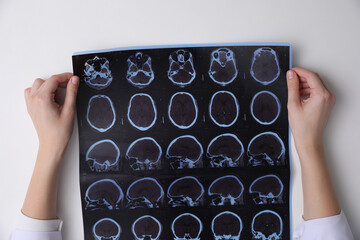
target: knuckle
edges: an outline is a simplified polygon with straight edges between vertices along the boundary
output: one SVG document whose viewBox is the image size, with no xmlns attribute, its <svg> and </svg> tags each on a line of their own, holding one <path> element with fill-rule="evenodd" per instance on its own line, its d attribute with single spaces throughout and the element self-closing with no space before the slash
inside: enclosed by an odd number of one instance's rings
<svg viewBox="0 0 360 240">
<path fill-rule="evenodd" d="M 331 97 L 331 94 L 326 90 L 324 90 L 322 96 L 325 101 L 329 101 Z"/>
</svg>

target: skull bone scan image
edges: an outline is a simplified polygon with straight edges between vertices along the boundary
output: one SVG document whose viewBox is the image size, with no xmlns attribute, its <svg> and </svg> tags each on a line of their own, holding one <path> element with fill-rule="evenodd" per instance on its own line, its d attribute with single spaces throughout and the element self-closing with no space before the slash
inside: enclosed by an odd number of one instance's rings
<svg viewBox="0 0 360 240">
<path fill-rule="evenodd" d="M 77 98 L 77 117 L 79 136 L 79 158 L 81 198 L 84 236 L 84 240 L 223 240 L 259 239 L 264 240 L 291 240 L 291 211 L 290 207 L 291 177 L 290 141 L 287 111 L 287 94 L 286 71 L 291 68 L 291 45 L 272 43 L 266 44 L 254 43 L 238 44 L 181 45 L 87 51 L 73 54 L 73 73 L 81 78 Z"/>
</svg>

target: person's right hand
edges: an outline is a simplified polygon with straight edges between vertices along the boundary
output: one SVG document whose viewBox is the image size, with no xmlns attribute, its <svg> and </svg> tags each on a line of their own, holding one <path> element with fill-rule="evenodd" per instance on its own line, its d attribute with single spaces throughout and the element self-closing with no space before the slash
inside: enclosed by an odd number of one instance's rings
<svg viewBox="0 0 360 240">
<path fill-rule="evenodd" d="M 296 147 L 300 155 L 302 149 L 306 149 L 321 146 L 323 133 L 332 108 L 334 106 L 336 99 L 335 95 L 330 90 L 319 76 L 316 73 L 297 67 L 287 72 L 288 98 L 288 111 L 290 128 L 295 140 Z"/>
</svg>

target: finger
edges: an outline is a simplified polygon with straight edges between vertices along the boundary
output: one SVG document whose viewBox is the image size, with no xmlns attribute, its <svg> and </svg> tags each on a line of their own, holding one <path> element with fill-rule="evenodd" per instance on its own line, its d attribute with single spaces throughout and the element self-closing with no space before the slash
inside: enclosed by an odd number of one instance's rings
<svg viewBox="0 0 360 240">
<path fill-rule="evenodd" d="M 72 73 L 61 73 L 63 74 L 55 75 L 54 75 L 47 80 L 45 82 L 41 87 L 39 90 L 39 91 L 43 91 L 44 94 L 48 94 L 49 95 L 55 92 L 58 87 L 65 87 L 70 79 L 73 75 Z"/>
<path fill-rule="evenodd" d="M 300 84 L 300 88 L 303 89 L 305 89 L 310 88 L 307 82 L 301 82 Z"/>
<path fill-rule="evenodd" d="M 325 88 L 322 82 L 317 74 L 313 72 L 309 71 L 299 67 L 298 67 L 291 69 L 294 70 L 300 77 L 301 78 L 305 79 L 308 84 L 310 88 L 318 89 L 322 89 Z"/>
<path fill-rule="evenodd" d="M 79 83 L 79 77 L 73 75 L 67 85 L 65 99 L 63 107 L 63 112 L 65 115 L 74 113 L 74 112 L 76 101 L 77 92 Z"/>
<path fill-rule="evenodd" d="M 300 91 L 300 95 L 302 96 L 306 95 L 304 96 L 310 96 L 311 92 L 311 89 L 309 88 L 305 89 L 301 89 Z"/>
<path fill-rule="evenodd" d="M 43 79 L 39 78 L 38 78 L 36 79 L 35 79 L 31 88 L 31 92 L 30 90 L 31 95 L 34 95 L 41 86 L 45 81 Z"/>
<path fill-rule="evenodd" d="M 26 88 L 24 91 L 24 96 L 26 104 L 27 110 L 28 108 L 29 100 L 31 93 L 31 88 Z"/>
<path fill-rule="evenodd" d="M 288 102 L 289 106 L 296 106 L 294 107 L 300 106 L 300 88 L 299 79 L 295 71 L 289 70 L 287 73 L 287 77 L 288 95 Z"/>
</svg>

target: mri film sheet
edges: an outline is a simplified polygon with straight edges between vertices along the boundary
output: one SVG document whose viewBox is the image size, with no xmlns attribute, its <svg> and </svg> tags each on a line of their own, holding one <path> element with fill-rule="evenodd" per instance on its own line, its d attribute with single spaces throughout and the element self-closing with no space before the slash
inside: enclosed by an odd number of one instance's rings
<svg viewBox="0 0 360 240">
<path fill-rule="evenodd" d="M 190 239 L 194 240 L 247 239 L 291 239 L 290 183 L 291 173 L 289 128 L 287 114 L 287 98 L 286 71 L 291 68 L 291 46 L 287 44 L 255 44 L 193 45 L 116 49 L 77 53 L 73 55 L 74 74 L 80 77 L 77 104 L 77 116 L 79 133 L 80 165 L 80 182 L 84 236 L 86 240 L 141 240 L 173 240 Z"/>
</svg>

